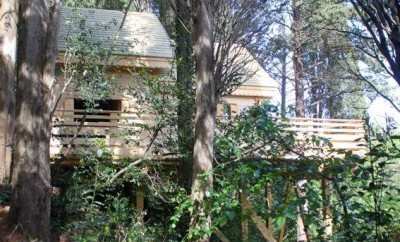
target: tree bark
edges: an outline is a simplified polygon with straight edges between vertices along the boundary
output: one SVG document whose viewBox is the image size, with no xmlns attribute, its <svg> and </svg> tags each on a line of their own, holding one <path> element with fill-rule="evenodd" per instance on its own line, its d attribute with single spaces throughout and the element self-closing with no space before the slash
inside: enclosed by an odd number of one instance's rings
<svg viewBox="0 0 400 242">
<path fill-rule="evenodd" d="M 179 165 L 179 183 L 189 191 L 191 190 L 192 170 L 193 148 L 194 137 L 193 126 L 194 108 L 193 73 L 194 66 L 193 61 L 192 38 L 191 33 L 192 25 L 190 4 L 188 0 L 164 0 L 160 2 L 160 14 L 161 20 L 170 37 L 175 40 L 176 46 L 175 50 L 176 68 L 176 86 L 178 102 L 177 113 L 178 141 L 179 151 L 184 157 Z"/>
<path fill-rule="evenodd" d="M 303 80 L 304 75 L 303 62 L 302 60 L 303 56 L 302 25 L 301 12 L 302 0 L 292 0 L 293 18 L 292 26 L 293 40 L 293 65 L 294 71 L 295 93 L 295 111 L 296 117 L 305 117 L 304 85 Z M 307 201 L 305 204 L 298 207 L 297 232 L 297 242 L 304 242 L 308 241 L 306 227 L 304 219 L 304 214 L 307 210 Z M 304 186 L 307 181 L 305 180 L 300 180 L 296 183 L 299 199 L 305 196 Z"/>
<path fill-rule="evenodd" d="M 322 215 L 324 230 L 324 240 L 328 242 L 332 241 L 333 229 L 333 222 L 331 206 L 331 198 L 332 188 L 329 180 L 325 178 L 321 180 L 321 193 L 323 206 L 322 211 Z"/>
<path fill-rule="evenodd" d="M 206 209 L 207 195 L 211 192 L 213 179 L 211 172 L 212 171 L 214 152 L 213 142 L 216 123 L 216 106 L 215 84 L 213 74 L 213 36 L 211 20 L 209 8 L 209 2 L 205 0 L 195 0 L 192 2 L 193 24 L 194 57 L 195 56 L 197 85 L 196 94 L 195 140 L 193 154 L 193 175 L 192 192 L 191 196 L 194 206 L 193 212 L 191 215 L 191 230 L 196 229 L 200 229 L 203 231 L 211 231 L 211 218 L 209 213 Z M 196 241 L 209 241 L 209 235 L 208 233 L 200 238 L 196 238 Z"/>
<path fill-rule="evenodd" d="M 0 75 L 1 79 L 0 84 L 0 183 L 8 183 L 10 175 L 13 140 L 14 123 L 15 113 L 15 96 L 16 74 L 16 60 L 17 38 L 18 6 L 18 1 L 15 0 L 0 1 Z"/>
<path fill-rule="evenodd" d="M 15 158 L 13 162 L 11 182 L 13 187 L 11 202 L 10 218 L 13 223 L 20 226 L 28 238 L 37 239 L 45 242 L 50 240 L 50 198 L 52 188 L 50 178 L 49 149 L 51 130 L 51 108 L 49 102 L 52 97 L 51 88 L 55 81 L 54 72 L 57 53 L 56 40 L 58 25 L 59 1 L 54 1 L 51 7 L 46 0 L 34 0 L 32 1 L 22 1 L 20 6 L 18 35 L 19 37 L 17 55 L 18 61 L 16 117 L 15 142 Z"/>
<path fill-rule="evenodd" d="M 301 10 L 302 0 L 292 0 L 293 16 L 292 30 L 293 36 L 293 65 L 294 71 L 295 93 L 295 111 L 297 117 L 304 117 L 305 115 L 304 90 L 303 75 L 304 72 L 302 59 L 303 55 L 302 46 L 302 29 Z"/>
<path fill-rule="evenodd" d="M 187 0 L 177 1 L 177 13 L 178 15 L 175 21 L 176 27 L 176 40 L 177 44 L 176 48 L 177 70 L 177 81 L 179 105 L 178 106 L 178 139 L 180 152 L 185 155 L 185 158 L 180 165 L 181 183 L 185 188 L 190 188 L 192 184 L 192 163 L 194 140 L 193 124 L 194 108 L 193 74 L 194 70 L 193 61 L 192 37 L 189 31 L 190 31 L 192 24 L 190 6 Z"/>
<path fill-rule="evenodd" d="M 287 93 L 286 88 L 287 90 L 287 57 L 285 54 L 280 60 L 282 68 L 281 87 L 281 117 L 284 118 L 286 117 L 286 107 Z"/>
</svg>

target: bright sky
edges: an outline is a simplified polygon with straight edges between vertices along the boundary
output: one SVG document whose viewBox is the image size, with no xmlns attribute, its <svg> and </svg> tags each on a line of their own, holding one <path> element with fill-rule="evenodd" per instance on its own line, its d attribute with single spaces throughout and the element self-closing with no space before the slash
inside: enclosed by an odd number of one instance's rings
<svg viewBox="0 0 400 242">
<path fill-rule="evenodd" d="M 378 74 L 373 71 L 369 66 L 362 62 L 359 62 L 359 66 L 360 70 L 365 77 L 373 83 L 380 84 L 375 86 L 383 93 L 391 99 L 395 104 L 399 103 L 400 93 L 400 87 L 396 81 L 392 78 L 386 74 Z M 399 124 L 398 127 L 400 127 L 400 114 L 387 100 L 378 95 L 377 98 L 372 101 L 372 104 L 368 99 L 369 106 L 368 113 L 372 122 L 377 125 L 381 127 L 385 127 L 387 118 L 389 117 L 393 118 L 396 123 Z"/>
<path fill-rule="evenodd" d="M 369 116 L 370 114 L 371 121 L 380 126 L 383 127 L 385 126 L 387 117 L 392 117 L 397 124 L 400 129 L 400 113 L 387 101 L 383 98 L 381 97 L 377 97 L 370 105 L 368 110 Z M 400 93 L 400 88 L 398 84 L 392 79 L 388 79 L 387 81 L 388 89 L 391 91 L 387 94 L 393 97 L 397 97 Z"/>
</svg>

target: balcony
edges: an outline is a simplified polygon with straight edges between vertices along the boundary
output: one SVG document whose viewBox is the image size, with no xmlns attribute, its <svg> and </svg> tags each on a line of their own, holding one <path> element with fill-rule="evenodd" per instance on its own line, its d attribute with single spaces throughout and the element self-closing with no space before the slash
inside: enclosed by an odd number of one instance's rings
<svg viewBox="0 0 400 242">
<path fill-rule="evenodd" d="M 92 141 L 99 139 L 103 140 L 110 149 L 116 159 L 130 157 L 134 157 L 144 153 L 148 143 L 150 134 L 143 134 L 143 132 L 134 132 L 140 130 L 146 124 L 150 124 L 152 119 L 150 115 L 144 116 L 133 112 L 129 112 L 110 110 L 95 110 L 90 113 L 78 109 L 70 110 L 61 109 L 56 112 L 53 122 L 52 136 L 50 152 L 52 158 L 63 158 L 76 156 L 77 151 L 84 149 L 90 146 Z M 330 152 L 349 151 L 359 155 L 365 154 L 366 148 L 364 124 L 363 120 L 345 119 L 328 119 L 306 118 L 289 118 L 284 121 L 280 121 L 286 126 L 285 130 L 294 132 L 298 143 L 305 143 L 313 136 L 322 138 L 330 143 L 331 147 L 326 146 L 325 150 Z M 290 154 L 284 157 L 292 157 Z M 321 152 L 321 146 L 318 151 Z"/>
</svg>

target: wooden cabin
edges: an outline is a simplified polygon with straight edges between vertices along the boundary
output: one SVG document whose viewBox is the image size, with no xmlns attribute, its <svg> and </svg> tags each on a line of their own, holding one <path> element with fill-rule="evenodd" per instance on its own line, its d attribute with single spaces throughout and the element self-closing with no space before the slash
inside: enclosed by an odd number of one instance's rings
<svg viewBox="0 0 400 242">
<path fill-rule="evenodd" d="M 136 156 L 143 153 L 149 139 L 145 137 L 130 137 L 139 141 L 129 143 L 122 139 L 118 134 L 131 127 L 133 123 L 147 122 L 144 117 L 138 117 L 135 97 L 126 91 L 134 82 L 132 70 L 144 68 L 151 73 L 160 75 L 173 71 L 174 51 L 173 44 L 156 15 L 150 13 L 128 12 L 123 27 L 119 30 L 124 14 L 118 11 L 95 9 L 74 9 L 63 8 L 59 39 L 60 54 L 59 65 L 63 64 L 63 51 L 65 51 L 67 38 L 78 31 L 83 21 L 90 30 L 93 39 L 100 42 L 105 47 L 112 46 L 113 50 L 112 58 L 108 64 L 112 67 L 109 73 L 118 84 L 122 91 L 114 92 L 107 100 L 103 100 L 97 110 L 86 114 L 86 120 L 82 123 L 83 113 L 82 100 L 70 89 L 63 97 L 58 107 L 54 121 L 53 136 L 51 146 L 51 157 L 58 157 L 66 150 L 73 139 L 73 149 L 86 146 L 90 140 L 101 138 L 111 150 L 116 159 Z M 304 140 L 313 135 L 329 139 L 335 149 L 344 149 L 361 155 L 364 151 L 364 129 L 362 120 L 328 119 L 292 118 L 284 122 L 288 123 L 288 130 L 296 132 L 298 141 Z M 219 108 L 221 113 L 222 106 L 228 106 L 230 111 L 233 115 L 239 113 L 246 108 L 262 101 L 275 99 L 279 96 L 278 85 L 259 64 L 253 57 L 249 67 L 252 75 L 230 95 L 223 97 Z M 243 55 L 252 56 L 245 50 Z"/>
<path fill-rule="evenodd" d="M 67 46 L 67 39 L 81 30 L 83 25 L 88 29 L 92 39 L 106 48 L 112 47 L 112 57 L 107 60 L 108 68 L 111 78 L 120 88 L 116 90 L 105 100 L 99 101 L 97 108 L 89 113 L 84 110 L 83 101 L 75 90 L 73 86 L 67 89 L 60 101 L 53 119 L 52 135 L 50 152 L 53 159 L 67 159 L 77 150 L 84 149 L 94 140 L 102 139 L 109 148 L 116 159 L 131 158 L 143 153 L 148 141 L 145 137 L 131 137 L 139 142 L 127 142 L 117 134 L 122 133 L 128 129 L 135 123 L 147 122 L 145 118 L 137 113 L 136 98 L 128 91 L 130 86 L 135 85 L 135 71 L 144 69 L 155 75 L 162 75 L 173 71 L 174 49 L 172 42 L 156 15 L 149 13 L 129 12 L 121 29 L 120 27 L 124 14 L 118 11 L 97 9 L 77 9 L 63 8 L 61 12 L 60 32 L 58 37 L 59 55 L 57 66 L 60 70 L 64 64 L 64 56 Z M 306 139 L 310 134 L 324 137 L 331 140 L 334 148 L 350 150 L 357 152 L 363 152 L 364 136 L 363 121 L 357 120 L 292 118 L 285 122 L 289 125 L 288 130 L 296 131 L 299 140 Z M 222 106 L 227 104 L 233 114 L 238 113 L 245 108 L 263 101 L 279 97 L 278 85 L 254 59 L 251 68 L 254 72 L 246 81 L 231 94 L 222 98 Z M 61 71 L 57 78 L 64 78 Z"/>
</svg>

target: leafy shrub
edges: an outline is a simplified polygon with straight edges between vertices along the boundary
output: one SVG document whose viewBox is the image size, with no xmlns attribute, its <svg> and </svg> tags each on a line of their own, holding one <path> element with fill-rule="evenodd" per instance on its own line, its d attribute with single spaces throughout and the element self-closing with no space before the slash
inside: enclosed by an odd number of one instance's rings
<svg viewBox="0 0 400 242">
<path fill-rule="evenodd" d="M 128 242 L 145 241 L 158 241 L 168 235 L 164 230 L 164 226 L 156 222 L 145 223 L 145 215 L 138 212 L 134 207 L 134 197 L 136 188 L 145 184 L 145 176 L 141 167 L 137 167 L 133 166 L 122 175 L 115 179 L 117 172 L 130 164 L 129 161 L 123 161 L 119 163 L 111 161 L 111 155 L 103 142 L 97 142 L 83 153 L 81 161 L 75 168 L 72 176 L 69 180 L 64 194 L 59 199 L 58 203 L 65 205 L 65 220 L 61 222 L 62 230 L 70 236 L 75 241 L 81 242 L 90 241 L 124 241 Z"/>
</svg>

